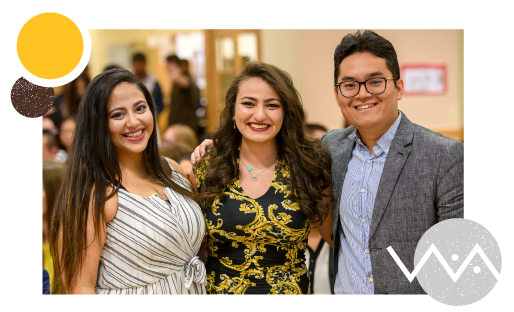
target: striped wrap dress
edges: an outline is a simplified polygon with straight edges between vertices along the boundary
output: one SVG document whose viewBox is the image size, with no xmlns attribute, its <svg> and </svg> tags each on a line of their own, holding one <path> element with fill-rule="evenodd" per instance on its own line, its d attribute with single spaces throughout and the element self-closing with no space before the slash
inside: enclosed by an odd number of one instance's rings
<svg viewBox="0 0 514 312">
<path fill-rule="evenodd" d="M 200 208 L 197 204 L 168 188 L 163 189 L 168 201 L 155 194 L 149 197 L 143 197 L 129 192 L 122 187 L 118 189 L 118 208 L 116 216 L 107 225 L 106 242 L 102 251 L 99 265 L 96 288 L 96 294 L 205 294 L 206 274 L 204 263 L 196 257 L 206 230 L 204 217 Z M 188 182 L 174 170 L 171 178 L 184 188 L 190 189 Z"/>
</svg>

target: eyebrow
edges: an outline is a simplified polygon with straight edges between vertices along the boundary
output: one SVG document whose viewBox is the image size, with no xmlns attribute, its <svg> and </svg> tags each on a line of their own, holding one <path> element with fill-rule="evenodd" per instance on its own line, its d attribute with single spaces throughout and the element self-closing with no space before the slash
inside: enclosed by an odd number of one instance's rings
<svg viewBox="0 0 514 312">
<path fill-rule="evenodd" d="M 384 75 L 384 73 L 380 71 L 376 71 L 371 73 L 365 76 L 366 78 L 370 78 L 375 76 Z M 354 77 L 348 76 L 344 76 L 343 78 L 342 76 L 342 81 L 348 80 L 352 80 L 356 81 L 356 78 Z"/>
<path fill-rule="evenodd" d="M 264 100 L 265 103 L 275 101 L 282 102 L 279 99 L 275 98 L 269 98 Z M 247 96 L 245 96 L 241 98 L 241 100 L 246 99 L 248 99 L 253 101 L 257 101 L 257 99 L 253 97 Z"/>
<path fill-rule="evenodd" d="M 113 109 L 107 114 L 110 114 L 116 111 L 123 111 L 126 109 L 123 107 L 118 107 Z M 136 106 L 142 103 L 147 103 L 143 100 L 141 100 L 137 101 L 137 102 L 132 105 L 135 106 Z"/>
</svg>

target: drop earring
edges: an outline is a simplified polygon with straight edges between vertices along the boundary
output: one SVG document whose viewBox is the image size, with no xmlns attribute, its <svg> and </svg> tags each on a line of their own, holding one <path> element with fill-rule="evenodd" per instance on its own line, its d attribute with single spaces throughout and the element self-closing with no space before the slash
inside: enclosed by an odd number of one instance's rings
<svg viewBox="0 0 514 312">
<path fill-rule="evenodd" d="M 236 124 L 234 119 L 234 121 L 233 128 L 236 129 Z"/>
</svg>

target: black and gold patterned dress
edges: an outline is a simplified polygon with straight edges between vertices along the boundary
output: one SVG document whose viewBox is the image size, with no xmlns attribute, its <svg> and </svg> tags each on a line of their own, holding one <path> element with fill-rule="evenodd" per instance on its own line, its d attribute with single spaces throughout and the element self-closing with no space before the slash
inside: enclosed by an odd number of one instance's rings
<svg viewBox="0 0 514 312">
<path fill-rule="evenodd" d="M 309 292 L 310 282 L 304 256 L 310 226 L 305 215 L 301 212 L 294 193 L 286 186 L 289 178 L 289 170 L 285 162 L 277 159 L 273 180 L 267 192 L 255 200 L 246 195 L 240 184 L 239 177 L 235 179 L 223 189 L 226 195 L 224 200 L 215 200 L 211 206 L 206 208 L 206 220 L 208 235 L 209 257 L 206 264 L 207 272 L 207 293 L 212 294 L 305 294 Z M 194 169 L 198 191 L 201 192 L 205 174 L 203 164 Z"/>
</svg>

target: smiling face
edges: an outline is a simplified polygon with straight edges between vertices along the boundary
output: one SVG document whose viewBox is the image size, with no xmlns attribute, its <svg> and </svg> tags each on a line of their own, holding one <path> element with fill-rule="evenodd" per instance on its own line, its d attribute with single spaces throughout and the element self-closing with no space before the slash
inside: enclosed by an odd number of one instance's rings
<svg viewBox="0 0 514 312">
<path fill-rule="evenodd" d="M 277 93 L 263 78 L 252 77 L 245 80 L 240 83 L 235 105 L 234 119 L 237 127 L 243 136 L 243 140 L 250 142 L 262 143 L 276 140 L 276 136 L 282 127 L 283 121 L 283 106 Z"/>
<path fill-rule="evenodd" d="M 338 87 L 334 87 L 334 94 L 343 115 L 347 121 L 361 132 L 368 132 L 377 133 L 380 137 L 393 124 L 398 116 L 398 100 L 402 99 L 403 91 L 403 80 L 398 79 L 396 89 L 393 80 L 387 80 L 386 89 L 382 94 L 371 94 L 365 89 L 364 85 L 360 85 L 359 93 L 353 97 L 348 98 L 341 95 Z M 337 81 L 338 83 L 349 80 L 363 82 L 368 79 L 377 77 L 386 78 L 395 78 L 387 67 L 385 59 L 368 52 L 354 54 L 344 58 L 340 64 L 340 72 Z"/>
<path fill-rule="evenodd" d="M 136 85 L 124 82 L 115 87 L 111 93 L 107 107 L 108 111 L 108 126 L 112 142 L 118 155 L 142 153 L 146 148 L 154 127 L 153 116 L 144 95 Z"/>
</svg>

